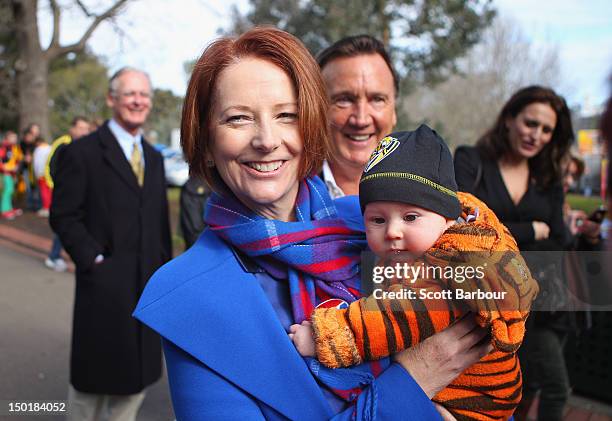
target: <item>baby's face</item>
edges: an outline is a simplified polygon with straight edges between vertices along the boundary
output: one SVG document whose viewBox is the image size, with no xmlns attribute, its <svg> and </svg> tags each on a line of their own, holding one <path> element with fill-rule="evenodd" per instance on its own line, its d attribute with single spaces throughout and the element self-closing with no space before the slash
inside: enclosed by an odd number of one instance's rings
<svg viewBox="0 0 612 421">
<path fill-rule="evenodd" d="M 373 252 L 379 257 L 394 260 L 405 251 L 416 256 L 421 255 L 431 247 L 448 227 L 455 221 L 447 221 L 445 217 L 433 212 L 419 207 L 398 202 L 384 201 L 370 202 L 365 208 L 364 219 L 368 244 Z"/>
</svg>

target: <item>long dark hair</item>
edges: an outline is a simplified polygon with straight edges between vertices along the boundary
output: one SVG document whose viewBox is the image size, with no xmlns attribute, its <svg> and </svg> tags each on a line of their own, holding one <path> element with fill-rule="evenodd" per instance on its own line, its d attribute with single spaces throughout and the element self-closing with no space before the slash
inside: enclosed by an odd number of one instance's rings
<svg viewBox="0 0 612 421">
<path fill-rule="evenodd" d="M 535 157 L 530 158 L 528 162 L 531 176 L 535 181 L 537 186 L 544 189 L 561 181 L 563 172 L 562 163 L 574 139 L 574 134 L 571 119 L 570 111 L 564 98 L 555 93 L 552 89 L 536 85 L 523 88 L 514 93 L 502 109 L 495 123 L 477 142 L 477 146 L 482 153 L 489 158 L 496 161 L 512 153 L 506 122 L 507 118 L 514 118 L 526 107 L 534 103 L 546 103 L 556 112 L 557 122 L 551 140 Z"/>
</svg>

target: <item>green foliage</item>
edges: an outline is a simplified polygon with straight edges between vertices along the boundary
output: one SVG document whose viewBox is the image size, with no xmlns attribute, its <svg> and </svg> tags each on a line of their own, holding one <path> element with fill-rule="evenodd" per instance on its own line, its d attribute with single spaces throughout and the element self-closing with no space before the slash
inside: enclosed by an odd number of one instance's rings
<svg viewBox="0 0 612 421">
<path fill-rule="evenodd" d="M 56 59 L 50 64 L 49 73 L 50 123 L 51 131 L 54 138 L 66 133 L 73 118 L 78 114 L 90 119 L 104 119 L 109 117 L 110 113 L 105 104 L 105 97 L 108 87 L 107 66 L 96 56 L 86 51 L 78 54 L 71 54 Z"/>
<path fill-rule="evenodd" d="M 590 214 L 596 210 L 599 206 L 603 204 L 601 198 L 597 196 L 584 196 L 576 194 L 567 194 L 566 199 L 570 205 L 572 209 L 582 210 L 588 214 Z"/>
<path fill-rule="evenodd" d="M 14 21 L 10 2 L 0 2 L 0 132 L 17 129 L 19 116 L 18 114 L 17 85 L 15 67 L 15 63 L 17 59 L 17 42 L 13 23 Z"/>
<path fill-rule="evenodd" d="M 403 88 L 409 90 L 417 83 L 436 82 L 443 79 L 455 69 L 455 61 L 479 41 L 482 32 L 490 23 L 495 14 L 490 0 L 347 0 L 340 2 L 333 0 L 249 0 L 251 10 L 243 16 L 235 6 L 232 11 L 232 24 L 227 33 L 234 34 L 240 33 L 255 25 L 270 24 L 294 34 L 315 54 L 342 37 L 367 33 L 381 39 L 390 49 L 398 71 L 403 79 Z"/>
<path fill-rule="evenodd" d="M 54 138 L 66 132 L 74 116 L 82 115 L 90 119 L 97 119 L 104 120 L 111 117 L 111 112 L 106 105 L 106 95 L 108 87 L 108 68 L 98 57 L 88 52 L 73 54 L 56 59 L 51 63 L 49 71 L 49 94 L 51 106 L 50 120 L 52 133 Z M 157 141 L 167 143 L 170 137 L 171 130 L 179 126 L 182 98 L 176 96 L 169 90 L 154 89 L 153 107 L 146 126 L 147 132 L 156 131 Z"/>
<path fill-rule="evenodd" d="M 169 143 L 172 130 L 180 126 L 181 112 L 183 99 L 175 95 L 170 90 L 154 89 L 153 108 L 147 122 L 147 129 L 155 131 L 157 135 L 156 142 L 167 144 Z"/>
</svg>

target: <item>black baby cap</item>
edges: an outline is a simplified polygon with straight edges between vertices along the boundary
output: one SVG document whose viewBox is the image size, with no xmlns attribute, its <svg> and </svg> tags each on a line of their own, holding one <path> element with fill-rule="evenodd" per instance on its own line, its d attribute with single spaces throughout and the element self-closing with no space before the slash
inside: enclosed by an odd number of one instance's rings
<svg viewBox="0 0 612 421">
<path fill-rule="evenodd" d="M 360 205 L 363 213 L 367 204 L 374 201 L 395 201 L 417 206 L 432 211 L 449 219 L 457 219 L 462 211 L 457 195 L 457 185 L 455 180 L 453 160 L 450 151 L 442 138 L 424 123 L 415 131 L 394 132 L 381 140 L 366 165 L 360 181 L 359 192 Z"/>
</svg>

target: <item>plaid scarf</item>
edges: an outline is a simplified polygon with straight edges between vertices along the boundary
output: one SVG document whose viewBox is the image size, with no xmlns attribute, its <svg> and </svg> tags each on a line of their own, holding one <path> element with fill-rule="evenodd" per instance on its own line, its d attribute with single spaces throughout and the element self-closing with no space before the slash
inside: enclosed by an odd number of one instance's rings
<svg viewBox="0 0 612 421">
<path fill-rule="evenodd" d="M 359 267 L 361 251 L 365 249 L 366 243 L 363 233 L 348 228 L 344 221 L 338 217 L 336 209 L 321 178 L 315 177 L 303 180 L 300 184 L 296 202 L 295 213 L 297 221 L 289 222 L 266 219 L 246 207 L 233 195 L 212 194 L 207 205 L 204 218 L 209 227 L 221 238 L 254 260 L 275 279 L 288 279 L 294 319 L 296 324 L 308 319 L 317 304 L 330 298 L 340 298 L 350 303 L 359 297 L 360 284 Z"/>
</svg>

